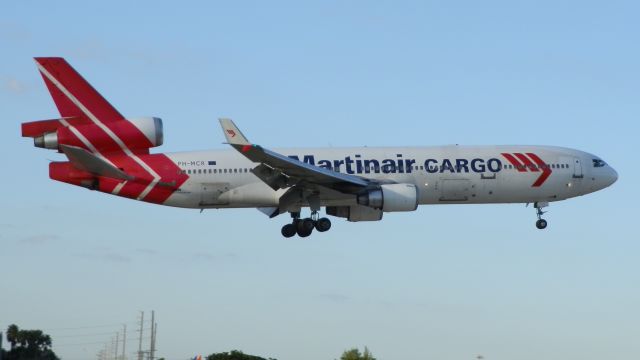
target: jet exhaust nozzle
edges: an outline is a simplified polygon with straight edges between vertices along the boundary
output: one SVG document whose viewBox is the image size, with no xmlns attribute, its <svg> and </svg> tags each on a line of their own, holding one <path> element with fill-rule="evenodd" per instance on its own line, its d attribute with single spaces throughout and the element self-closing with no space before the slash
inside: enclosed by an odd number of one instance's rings
<svg viewBox="0 0 640 360">
<path fill-rule="evenodd" d="M 53 132 L 49 133 L 46 133 L 41 136 L 34 137 L 34 146 L 36 147 L 50 149 L 58 149 L 58 139 L 57 132 Z"/>
</svg>

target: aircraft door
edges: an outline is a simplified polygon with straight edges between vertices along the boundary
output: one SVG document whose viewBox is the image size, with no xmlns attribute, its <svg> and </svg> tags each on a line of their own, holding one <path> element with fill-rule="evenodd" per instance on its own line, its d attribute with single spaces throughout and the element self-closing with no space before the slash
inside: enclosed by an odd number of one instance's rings
<svg viewBox="0 0 640 360">
<path fill-rule="evenodd" d="M 583 178 L 583 172 L 581 160 L 578 158 L 574 158 L 574 172 L 573 177 L 576 178 Z"/>
</svg>

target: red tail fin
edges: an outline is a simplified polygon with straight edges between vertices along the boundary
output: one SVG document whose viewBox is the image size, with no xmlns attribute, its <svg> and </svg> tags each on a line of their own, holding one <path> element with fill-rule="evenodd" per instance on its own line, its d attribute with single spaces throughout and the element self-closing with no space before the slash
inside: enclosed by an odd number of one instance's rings
<svg viewBox="0 0 640 360">
<path fill-rule="evenodd" d="M 71 118 L 82 119 L 81 123 L 87 123 L 91 121 L 92 116 L 98 119 L 103 123 L 107 123 L 122 120 L 123 116 L 105 99 L 78 73 L 67 63 L 65 59 L 56 57 L 42 57 L 34 59 L 36 62 L 48 89 L 60 113 L 61 117 L 66 118 Z"/>
</svg>

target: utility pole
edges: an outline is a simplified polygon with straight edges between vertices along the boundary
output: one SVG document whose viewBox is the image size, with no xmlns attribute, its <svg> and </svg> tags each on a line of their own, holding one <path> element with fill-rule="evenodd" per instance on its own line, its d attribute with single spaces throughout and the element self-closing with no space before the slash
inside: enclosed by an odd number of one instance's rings
<svg viewBox="0 0 640 360">
<path fill-rule="evenodd" d="M 118 340 L 112 337 L 112 341 L 110 350 L 109 359 L 110 360 L 112 359 L 110 359 L 113 354 L 114 358 L 116 354 L 117 356 L 117 344 Z M 115 352 L 114 350 L 115 347 Z"/>
<path fill-rule="evenodd" d="M 3 346 L 2 348 L 3 334 L 1 331 L 0 333 L 0 360 L 2 360 Z"/>
<path fill-rule="evenodd" d="M 125 355 L 126 337 L 126 324 L 124 324 L 123 327 L 123 339 L 122 352 L 121 359 L 124 360 L 125 360 Z"/>
<path fill-rule="evenodd" d="M 154 360 L 154 353 L 155 333 L 155 313 L 153 309 L 151 312 L 151 331 L 150 348 L 150 352 L 149 356 L 150 360 Z"/>
<path fill-rule="evenodd" d="M 151 344 L 151 360 L 154 360 L 156 349 L 156 345 L 157 327 L 157 322 L 154 322 L 153 329 L 153 336 Z"/>
<path fill-rule="evenodd" d="M 119 334 L 117 331 L 116 336 L 116 340 L 114 356 L 114 360 L 118 360 L 118 354 L 119 338 Z"/>
<path fill-rule="evenodd" d="M 138 360 L 143 360 L 142 343 L 143 336 L 144 318 L 144 311 L 141 311 L 141 315 L 139 333 L 139 345 L 138 356 Z"/>
</svg>

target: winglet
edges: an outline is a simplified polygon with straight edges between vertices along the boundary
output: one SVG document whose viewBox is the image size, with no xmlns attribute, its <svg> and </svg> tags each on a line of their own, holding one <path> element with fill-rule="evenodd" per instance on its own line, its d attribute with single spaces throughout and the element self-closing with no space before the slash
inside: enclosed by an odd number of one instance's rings
<svg viewBox="0 0 640 360">
<path fill-rule="evenodd" d="M 238 128 L 232 120 L 227 118 L 220 118 L 219 120 L 225 136 L 228 143 L 232 145 L 240 145 L 242 146 L 251 145 L 251 144 Z"/>
</svg>

